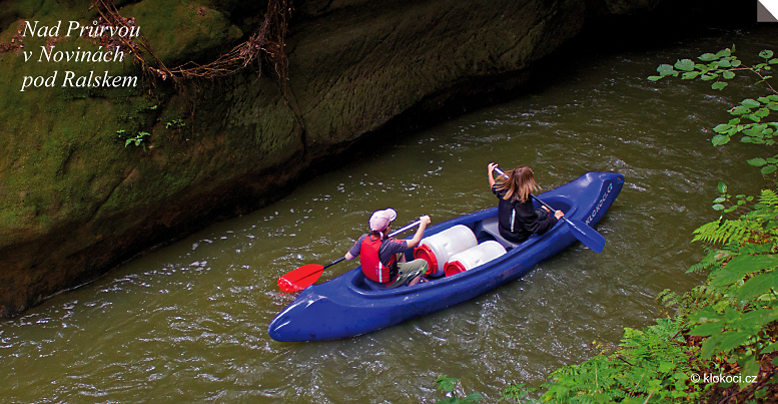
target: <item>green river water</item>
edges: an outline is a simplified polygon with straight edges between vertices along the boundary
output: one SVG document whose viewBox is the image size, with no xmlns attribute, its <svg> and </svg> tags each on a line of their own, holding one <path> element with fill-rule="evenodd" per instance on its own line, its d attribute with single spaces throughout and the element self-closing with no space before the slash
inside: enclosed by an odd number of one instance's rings
<svg viewBox="0 0 778 404">
<path fill-rule="evenodd" d="M 756 195 L 766 180 L 745 160 L 774 154 L 765 148 L 733 142 L 725 147 L 711 146 L 712 126 L 730 119 L 725 110 L 745 97 L 766 95 L 752 77 L 740 76 L 723 92 L 714 92 L 708 84 L 665 80 L 654 84 L 646 79 L 658 65 L 736 45 L 740 58 L 750 64 L 760 49 L 771 48 L 777 30 L 763 25 L 759 30 L 711 31 L 700 37 L 636 50 L 565 59 L 565 66 L 537 78 L 534 86 L 511 101 L 463 115 L 422 131 L 409 133 L 348 163 L 344 168 L 309 179 L 283 200 L 247 215 L 218 223 L 179 241 L 136 258 L 87 286 L 55 296 L 16 319 L 0 322 L 0 403 L 421 403 L 431 403 L 444 396 L 432 388 L 437 375 L 458 377 L 467 392 L 480 391 L 493 403 L 510 382 L 538 387 L 555 368 L 587 359 L 598 352 L 591 343 L 617 344 L 625 327 L 643 327 L 664 312 L 654 297 L 665 288 L 683 292 L 700 283 L 703 275 L 686 275 L 685 270 L 703 256 L 702 246 L 690 243 L 692 230 L 718 216 L 710 207 L 720 180 L 727 182 L 732 193 Z M 468 302 L 384 330 L 349 339 L 315 343 L 276 343 L 265 331 L 272 317 L 294 298 L 276 288 L 277 277 L 305 263 L 326 263 L 342 255 L 365 229 L 369 212 L 392 205 L 399 212 L 398 225 L 429 213 L 434 223 L 496 204 L 487 184 L 486 167 L 491 160 L 506 168 L 528 163 L 542 187 L 552 189 L 590 171 L 618 171 L 626 176 L 624 189 L 597 230 L 608 239 L 604 251 L 597 255 L 578 243 L 533 270 L 529 275 Z M 345 263 L 326 269 L 322 282 L 351 268 Z"/>
</svg>

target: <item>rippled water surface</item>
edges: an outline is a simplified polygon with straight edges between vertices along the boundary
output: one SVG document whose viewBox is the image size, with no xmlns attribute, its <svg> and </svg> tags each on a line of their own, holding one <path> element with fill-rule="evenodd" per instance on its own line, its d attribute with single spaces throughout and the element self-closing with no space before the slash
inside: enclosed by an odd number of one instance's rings
<svg viewBox="0 0 778 404">
<path fill-rule="evenodd" d="M 303 184 L 283 200 L 250 214 L 216 224 L 183 240 L 132 260 L 91 285 L 52 298 L 20 318 L 0 323 L 1 402 L 25 403 L 164 402 L 339 403 L 392 403 L 433 402 L 443 396 L 431 387 L 439 374 L 458 377 L 468 392 L 479 391 L 494 403 L 509 382 L 539 386 L 552 369 L 592 357 L 591 342 L 617 343 L 625 327 L 644 327 L 663 312 L 653 297 L 665 288 L 683 292 L 702 281 L 699 275 L 685 275 L 685 270 L 703 256 L 701 246 L 689 243 L 693 229 L 717 217 L 709 207 L 719 181 L 723 179 L 734 193 L 756 194 L 765 181 L 745 160 L 766 154 L 763 148 L 736 143 L 713 148 L 711 127 L 730 118 L 725 111 L 742 98 L 754 79 L 741 77 L 724 92 L 714 94 L 707 84 L 676 81 L 649 82 L 657 65 L 736 44 L 740 57 L 749 62 L 761 48 L 769 48 L 776 30 L 712 32 L 710 37 L 666 44 L 661 48 L 582 58 L 547 76 L 534 89 L 510 102 L 474 112 L 400 139 L 381 150 Z M 293 299 L 275 286 L 279 276 L 305 263 L 326 263 L 342 255 L 365 229 L 367 217 L 375 209 L 393 206 L 399 213 L 398 223 L 406 223 L 425 213 L 438 222 L 497 203 L 487 186 L 486 165 L 494 160 L 505 168 L 528 163 L 545 189 L 555 188 L 589 171 L 615 171 L 625 174 L 626 185 L 610 212 L 597 228 L 608 240 L 604 251 L 597 255 L 578 243 L 541 265 L 524 278 L 465 303 L 400 325 L 351 339 L 317 343 L 277 343 L 265 331 L 272 317 Z M 322 281 L 348 270 L 346 263 L 326 269 Z"/>
</svg>

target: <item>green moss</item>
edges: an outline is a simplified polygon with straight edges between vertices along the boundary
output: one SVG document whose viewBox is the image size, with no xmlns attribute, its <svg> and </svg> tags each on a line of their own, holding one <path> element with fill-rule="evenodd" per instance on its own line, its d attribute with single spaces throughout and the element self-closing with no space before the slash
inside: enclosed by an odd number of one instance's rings
<svg viewBox="0 0 778 404">
<path fill-rule="evenodd" d="M 63 73 L 69 71 L 78 76 L 107 69 L 111 75 L 137 75 L 141 80 L 141 72 L 126 58 L 124 63 L 59 62 L 39 61 L 46 38 L 27 37 L 25 51 L 34 53 L 28 61 L 22 53 L 0 54 L 0 135 L 5 141 L 0 143 L 0 228 L 36 232 L 43 234 L 64 223 L 98 223 L 103 218 L 119 217 L 130 209 L 151 212 L 182 193 L 209 184 L 205 178 L 216 175 L 241 175 L 259 160 L 266 166 L 284 161 L 300 138 L 292 135 L 296 121 L 280 97 L 275 83 L 266 78 L 250 92 L 243 90 L 242 80 L 256 81 L 256 76 L 238 77 L 226 94 L 221 88 L 206 87 L 192 92 L 199 83 L 177 96 L 169 83 L 156 83 L 154 87 L 119 88 L 115 89 L 62 87 Z M 229 49 L 242 33 L 221 13 L 190 2 L 145 1 L 123 7 L 121 11 L 124 16 L 135 16 L 142 31 L 164 61 L 184 60 Z M 89 12 L 47 0 L 29 18 L 48 24 L 75 19 L 85 23 L 95 17 Z M 115 133 L 119 130 L 135 133 L 150 132 L 148 148 L 124 147 L 124 141 Z M 56 44 L 55 51 L 74 51 L 95 48 L 93 42 L 80 38 L 70 38 Z M 50 77 L 57 72 L 56 86 L 21 89 L 25 77 Z M 120 234 L 123 228 L 131 228 L 143 215 L 123 223 L 109 222 L 106 228 L 94 229 L 95 233 Z M 0 41 L 8 41 L 16 32 L 17 22 L 8 22 L 0 36 Z M 0 231 L 0 247 L 12 244 L 19 233 Z M 187 125 L 166 129 L 166 122 L 183 120 Z M 190 114 L 192 104 L 195 111 L 209 104 L 207 113 Z M 224 97 L 232 98 L 228 106 Z"/>
<path fill-rule="evenodd" d="M 5 26 L 19 19 L 24 19 L 35 15 L 44 5 L 45 1 L 41 0 L 27 0 L 25 1 L 7 1 L 3 2 L 3 7 L 0 7 L 0 26 Z"/>
<path fill-rule="evenodd" d="M 190 61 L 211 58 L 227 50 L 244 34 L 239 28 L 231 23 L 227 17 L 222 13 L 213 9 L 202 7 L 202 3 L 186 1 L 146 0 L 139 3 L 124 7 L 120 12 L 126 16 L 135 16 L 137 25 L 141 27 L 141 31 L 151 44 L 156 55 L 169 67 Z"/>
<path fill-rule="evenodd" d="M 33 53 L 27 61 L 22 53 L 5 53 L 0 58 L 0 121 L 5 123 L 0 129 L 0 136 L 9 141 L 0 144 L 0 167 L 4 198 L 0 198 L 0 228 L 21 228 L 32 225 L 45 230 L 59 220 L 75 219 L 89 214 L 108 195 L 92 192 L 90 186 L 95 176 L 117 174 L 114 166 L 120 161 L 129 162 L 121 147 L 112 142 L 102 141 L 103 133 L 116 130 L 123 116 L 142 115 L 148 101 L 139 95 L 141 88 L 80 88 L 63 86 L 64 73 L 69 70 L 76 76 L 87 75 L 92 71 L 98 72 L 107 71 L 113 76 L 140 76 L 140 72 L 132 63 L 60 62 L 48 61 L 40 55 L 47 39 L 30 36 L 25 38 L 25 51 Z M 63 8 L 54 2 L 46 2 L 33 17 L 43 24 L 52 24 L 63 19 L 63 30 L 69 18 L 75 19 L 73 10 Z M 98 50 L 94 44 L 81 38 L 71 37 L 56 44 L 53 51 Z M 26 77 L 57 77 L 52 86 L 28 87 L 20 92 Z M 16 33 L 17 22 L 12 22 L 0 37 L 9 38 Z M 123 104 L 109 101 L 114 98 L 127 101 Z M 146 119 L 136 119 L 138 125 L 146 124 Z"/>
</svg>

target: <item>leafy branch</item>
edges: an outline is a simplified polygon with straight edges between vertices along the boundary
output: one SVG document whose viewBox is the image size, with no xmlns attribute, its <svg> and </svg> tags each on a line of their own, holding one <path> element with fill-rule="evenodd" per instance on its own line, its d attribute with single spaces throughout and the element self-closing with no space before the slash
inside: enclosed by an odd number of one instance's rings
<svg viewBox="0 0 778 404">
<path fill-rule="evenodd" d="M 679 77 L 684 80 L 698 79 L 704 81 L 714 81 L 710 87 L 715 90 L 723 90 L 728 84 L 725 80 L 731 80 L 740 72 L 750 72 L 758 77 L 757 83 L 764 83 L 772 94 L 754 99 L 749 97 L 727 111 L 734 117 L 726 123 L 717 124 L 713 129 L 716 134 L 711 140 L 714 146 L 727 144 L 738 132 L 743 134 L 740 141 L 744 143 L 763 144 L 769 146 L 775 145 L 775 133 L 778 128 L 778 122 L 766 122 L 772 111 L 778 111 L 778 91 L 770 84 L 772 65 L 778 64 L 778 59 L 771 50 L 763 50 L 758 54 L 762 61 L 752 66 L 746 65 L 734 55 L 734 45 L 732 49 L 727 48 L 715 53 L 704 53 L 697 58 L 701 63 L 696 63 L 690 59 L 677 60 L 674 65 L 662 64 L 657 69 L 658 74 L 647 78 L 652 81 L 657 81 L 665 77 Z M 762 167 L 763 176 L 778 170 L 778 156 L 768 159 L 748 161 L 752 165 Z"/>
<path fill-rule="evenodd" d="M 122 140 L 125 140 L 125 148 L 131 144 L 133 144 L 137 147 L 143 145 L 144 151 L 145 149 L 146 137 L 150 137 L 150 133 L 146 132 L 139 132 L 134 136 L 129 135 L 126 130 L 120 130 L 116 132 Z"/>
<path fill-rule="evenodd" d="M 733 54 L 735 46 L 731 49 L 727 48 L 715 53 L 705 53 L 696 58 L 705 63 L 696 63 L 690 59 L 679 59 L 674 65 L 662 64 L 657 69 L 658 75 L 647 77 L 652 81 L 657 81 L 668 76 L 678 77 L 680 74 L 682 79 L 687 80 L 698 78 L 703 81 L 717 80 L 710 86 L 716 90 L 722 90 L 729 84 L 719 79 L 731 80 L 736 77 L 736 72 L 744 71 L 756 74 L 761 79 L 756 83 L 765 83 L 773 93 L 778 93 L 766 80 L 773 77 L 766 74 L 772 69 L 771 65 L 778 64 L 778 58 L 773 58 L 773 50 L 763 50 L 758 55 L 766 61 L 752 66 L 747 66 Z"/>
</svg>

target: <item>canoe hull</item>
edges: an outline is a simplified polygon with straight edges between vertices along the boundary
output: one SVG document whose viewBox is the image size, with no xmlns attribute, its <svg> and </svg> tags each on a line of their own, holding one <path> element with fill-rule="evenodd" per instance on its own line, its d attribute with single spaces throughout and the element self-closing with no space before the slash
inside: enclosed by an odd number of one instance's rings
<svg viewBox="0 0 778 404">
<path fill-rule="evenodd" d="M 468 225 L 476 235 L 479 241 L 496 240 L 508 249 L 507 253 L 477 268 L 410 287 L 378 290 L 367 282 L 359 267 L 329 281 L 306 289 L 270 322 L 268 332 L 272 338 L 279 341 L 292 342 L 327 340 L 351 337 L 395 325 L 471 299 L 524 275 L 541 262 L 553 256 L 577 241 L 568 224 L 562 220 L 544 235 L 531 237 L 521 244 L 509 243 L 500 237 L 496 229 L 496 207 L 455 218 L 428 228 L 424 236 L 430 236 L 459 224 Z M 623 187 L 624 178 L 621 174 L 590 172 L 567 184 L 537 196 L 556 209 L 562 209 L 569 219 L 580 220 L 591 226 L 599 222 L 610 208 Z"/>
</svg>

